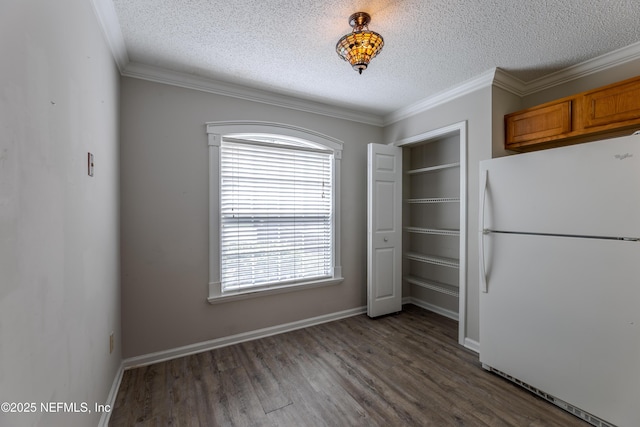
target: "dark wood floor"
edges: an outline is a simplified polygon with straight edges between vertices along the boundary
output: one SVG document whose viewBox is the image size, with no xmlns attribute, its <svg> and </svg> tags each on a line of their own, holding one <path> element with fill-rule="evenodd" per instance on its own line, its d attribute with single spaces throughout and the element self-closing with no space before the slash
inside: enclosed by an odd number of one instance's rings
<svg viewBox="0 0 640 427">
<path fill-rule="evenodd" d="M 492 426 L 588 426 L 588 424 L 501 378 L 482 369 L 476 354 L 457 344 L 457 322 L 408 304 L 401 313 L 373 320 L 362 315 L 131 370 L 125 371 L 109 426 Z"/>
</svg>

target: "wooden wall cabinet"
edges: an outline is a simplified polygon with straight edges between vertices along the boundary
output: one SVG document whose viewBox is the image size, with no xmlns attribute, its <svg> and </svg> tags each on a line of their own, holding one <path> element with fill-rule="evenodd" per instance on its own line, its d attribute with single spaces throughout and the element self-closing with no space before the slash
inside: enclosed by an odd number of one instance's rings
<svg viewBox="0 0 640 427">
<path fill-rule="evenodd" d="M 640 117 L 640 78 L 584 93 L 582 97 L 583 107 L 583 125 L 585 129 L 597 128 L 611 126 L 621 126 L 626 124 L 637 125 Z"/>
<path fill-rule="evenodd" d="M 560 99 L 524 110 L 505 115 L 505 149 L 517 151 L 530 151 L 584 142 L 595 139 L 604 134 L 618 136 L 617 132 L 640 127 L 640 76 L 624 81 Z"/>
<path fill-rule="evenodd" d="M 572 100 L 565 100 L 532 108 L 522 112 L 512 114 L 510 118 L 506 121 L 506 136 L 507 140 L 513 143 L 519 143 L 548 138 L 552 138 L 564 135 L 571 131 L 571 114 Z"/>
</svg>

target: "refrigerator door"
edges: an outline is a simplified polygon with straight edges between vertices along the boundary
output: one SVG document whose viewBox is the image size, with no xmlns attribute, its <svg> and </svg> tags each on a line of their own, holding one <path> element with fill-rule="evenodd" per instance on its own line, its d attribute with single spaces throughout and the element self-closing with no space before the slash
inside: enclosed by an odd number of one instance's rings
<svg viewBox="0 0 640 427">
<path fill-rule="evenodd" d="M 485 220 L 480 229 L 542 233 L 625 237 L 640 237 L 640 135 L 625 137 L 488 160 L 480 163 L 481 179 L 486 178 L 486 187 L 481 192 Z"/>
<path fill-rule="evenodd" d="M 640 292 L 640 242 L 503 234 L 483 235 L 488 292 L 480 295 L 480 361 L 615 425 L 622 426 L 640 426 Z"/>
</svg>

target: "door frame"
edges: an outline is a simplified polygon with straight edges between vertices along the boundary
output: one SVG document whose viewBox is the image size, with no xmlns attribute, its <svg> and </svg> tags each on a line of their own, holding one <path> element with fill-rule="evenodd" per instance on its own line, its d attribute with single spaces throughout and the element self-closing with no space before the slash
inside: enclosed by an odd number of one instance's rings
<svg viewBox="0 0 640 427">
<path fill-rule="evenodd" d="M 396 141 L 392 145 L 403 148 L 422 143 L 442 138 L 442 137 L 458 135 L 459 139 L 460 167 L 460 203 L 459 270 L 459 299 L 458 318 L 453 320 L 458 320 L 458 341 L 460 345 L 465 345 L 467 327 L 466 323 L 467 301 L 467 218 L 467 135 L 467 121 L 463 121 L 429 131 Z"/>
</svg>

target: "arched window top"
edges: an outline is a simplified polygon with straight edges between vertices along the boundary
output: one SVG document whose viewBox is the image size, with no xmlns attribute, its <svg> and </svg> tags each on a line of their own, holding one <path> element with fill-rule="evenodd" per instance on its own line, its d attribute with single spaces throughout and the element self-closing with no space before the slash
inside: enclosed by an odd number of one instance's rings
<svg viewBox="0 0 640 427">
<path fill-rule="evenodd" d="M 258 138 L 267 138 L 263 141 L 273 142 L 277 140 L 281 143 L 297 146 L 322 149 L 328 149 L 332 151 L 337 159 L 341 158 L 343 142 L 335 138 L 311 130 L 296 126 L 272 122 L 248 121 L 222 121 L 220 122 L 211 122 L 207 123 L 207 134 L 209 134 L 209 145 L 215 145 L 219 146 L 223 137 L 240 138 L 255 140 Z"/>
<path fill-rule="evenodd" d="M 235 138 L 239 139 L 259 142 L 274 145 L 278 145 L 288 147 L 293 147 L 324 150 L 328 149 L 323 145 L 315 143 L 302 139 L 284 135 L 270 134 L 256 134 L 227 134 L 223 135 L 223 138 Z"/>
</svg>

